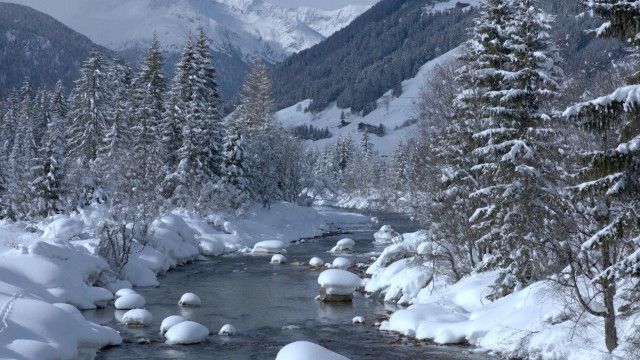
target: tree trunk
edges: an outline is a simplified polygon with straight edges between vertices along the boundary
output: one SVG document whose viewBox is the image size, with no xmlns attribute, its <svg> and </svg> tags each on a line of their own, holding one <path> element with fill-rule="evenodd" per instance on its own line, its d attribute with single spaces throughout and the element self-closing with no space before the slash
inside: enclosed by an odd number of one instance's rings
<svg viewBox="0 0 640 360">
<path fill-rule="evenodd" d="M 606 288 L 604 294 L 604 298 L 605 306 L 607 310 L 607 314 L 605 318 L 605 341 L 608 351 L 611 352 L 618 346 L 618 341 L 616 325 L 616 317 L 614 303 L 614 298 L 616 291 L 615 284 L 611 283 Z"/>
</svg>

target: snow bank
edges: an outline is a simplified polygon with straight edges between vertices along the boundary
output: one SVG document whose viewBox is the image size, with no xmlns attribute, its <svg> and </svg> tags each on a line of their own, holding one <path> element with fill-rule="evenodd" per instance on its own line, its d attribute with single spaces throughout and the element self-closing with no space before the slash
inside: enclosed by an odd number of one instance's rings
<svg viewBox="0 0 640 360">
<path fill-rule="evenodd" d="M 270 261 L 271 264 L 285 264 L 287 261 L 286 257 L 280 254 L 277 254 L 273 255 Z"/>
<path fill-rule="evenodd" d="M 209 334 L 209 330 L 204 326 L 198 323 L 191 321 L 184 321 L 171 326 L 165 334 L 166 339 L 166 343 L 172 345 L 181 344 L 183 345 L 200 343 L 204 341 Z"/>
<path fill-rule="evenodd" d="M 173 326 L 179 323 L 187 321 L 183 316 L 175 315 L 171 315 L 173 316 L 166 317 L 162 322 L 160 328 L 160 333 L 163 335 Z"/>
<path fill-rule="evenodd" d="M 338 241 L 336 245 L 329 251 L 332 252 L 341 252 L 352 251 L 355 245 L 355 241 L 354 240 L 349 238 L 345 238 Z"/>
<path fill-rule="evenodd" d="M 296 341 L 298 342 L 291 343 L 283 347 L 277 354 L 276 360 L 349 360 L 349 359 L 341 355 L 331 351 L 319 345 L 305 341 Z"/>
<path fill-rule="evenodd" d="M 257 254 L 263 254 L 286 253 L 286 245 L 283 241 L 277 240 L 268 240 L 266 241 L 262 241 L 255 244 L 252 250 L 252 253 Z"/>
<path fill-rule="evenodd" d="M 233 336 L 237 334 L 237 330 L 236 329 L 233 325 L 229 324 L 226 324 L 222 326 L 218 333 L 219 336 Z"/>
<path fill-rule="evenodd" d="M 150 325 L 153 320 L 152 314 L 148 311 L 144 309 L 133 309 L 126 312 L 122 317 L 121 322 L 131 327 L 142 327 Z"/>
<path fill-rule="evenodd" d="M 201 300 L 196 294 L 192 293 L 186 293 L 181 296 L 181 297 L 178 303 L 179 306 L 188 307 L 198 307 L 202 304 Z"/>
<path fill-rule="evenodd" d="M 329 295 L 351 295 L 356 289 L 362 285 L 362 280 L 356 275 L 348 271 L 337 269 L 331 269 L 323 271 L 319 276 L 318 283 Z"/>
</svg>

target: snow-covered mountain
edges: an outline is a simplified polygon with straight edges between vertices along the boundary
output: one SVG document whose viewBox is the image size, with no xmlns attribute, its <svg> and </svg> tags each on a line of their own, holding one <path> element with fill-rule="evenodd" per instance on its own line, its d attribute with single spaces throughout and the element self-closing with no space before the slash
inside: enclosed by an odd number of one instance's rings
<svg viewBox="0 0 640 360">
<path fill-rule="evenodd" d="M 187 36 L 202 27 L 212 40 L 212 49 L 229 54 L 240 54 L 245 58 L 256 55 L 273 62 L 281 60 L 291 54 L 315 45 L 336 31 L 344 27 L 369 7 L 365 6 L 350 6 L 336 10 L 322 10 L 308 7 L 288 8 L 277 6 L 262 0 L 56 0 L 9 0 L 15 3 L 26 5 L 50 15 L 99 44 L 111 49 L 121 51 L 146 45 L 154 32 L 158 33 L 166 49 L 170 51 L 180 51 Z"/>
</svg>

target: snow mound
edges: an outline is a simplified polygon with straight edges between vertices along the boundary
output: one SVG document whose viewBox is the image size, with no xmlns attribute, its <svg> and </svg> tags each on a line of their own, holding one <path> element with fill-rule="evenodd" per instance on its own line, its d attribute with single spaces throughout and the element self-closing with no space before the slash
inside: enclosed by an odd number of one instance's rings
<svg viewBox="0 0 640 360">
<path fill-rule="evenodd" d="M 271 264 L 285 264 L 287 261 L 286 257 L 280 254 L 274 254 L 270 261 Z"/>
<path fill-rule="evenodd" d="M 276 360 L 349 360 L 349 359 L 341 355 L 331 351 L 317 344 L 305 341 L 296 341 L 298 342 L 291 343 L 283 347 L 277 354 Z"/>
<path fill-rule="evenodd" d="M 349 238 L 345 238 L 338 241 L 336 245 L 329 251 L 332 252 L 339 252 L 352 251 L 355 245 L 355 241 L 354 240 Z"/>
<path fill-rule="evenodd" d="M 385 292 L 384 302 L 406 304 L 411 303 L 413 300 L 432 278 L 432 269 L 419 264 L 416 264 L 405 258 L 392 263 L 370 279 L 366 284 L 365 291 L 372 293 Z"/>
<path fill-rule="evenodd" d="M 365 323 L 365 318 L 361 316 L 357 316 L 353 318 L 352 321 L 353 324 L 361 324 Z"/>
<path fill-rule="evenodd" d="M 150 325 L 153 319 L 152 314 L 148 311 L 144 309 L 133 309 L 126 312 L 122 317 L 121 321 L 128 326 L 133 327 L 142 327 Z"/>
<path fill-rule="evenodd" d="M 56 307 L 73 315 L 78 316 L 82 318 L 84 318 L 84 317 L 80 311 L 74 306 L 69 304 L 63 303 L 53 303 L 55 304 L 51 304 Z"/>
<path fill-rule="evenodd" d="M 62 216 L 49 223 L 45 228 L 42 237 L 44 239 L 58 241 L 68 241 L 77 237 L 84 231 L 85 224 L 82 220 L 66 216 Z"/>
<path fill-rule="evenodd" d="M 137 295 L 138 293 L 132 289 L 128 288 L 123 288 L 116 291 L 115 296 L 117 298 L 121 297 L 125 295 L 130 295 L 134 294 Z"/>
<path fill-rule="evenodd" d="M 375 239 L 374 243 L 379 244 L 385 244 L 398 243 L 403 241 L 402 235 L 397 232 L 389 225 L 383 225 L 374 235 L 374 239 Z"/>
<path fill-rule="evenodd" d="M 333 260 L 333 261 L 331 265 L 332 268 L 339 269 L 346 269 L 352 266 L 352 262 L 350 259 L 343 257 L 338 257 Z"/>
<path fill-rule="evenodd" d="M 192 293 L 189 292 L 182 295 L 178 303 L 178 305 L 185 307 L 198 307 L 202 305 L 201 300 L 196 294 Z"/>
<path fill-rule="evenodd" d="M 317 257 L 314 257 L 310 259 L 309 264 L 310 266 L 315 267 L 320 267 L 324 266 L 324 262 L 321 258 Z"/>
<path fill-rule="evenodd" d="M 171 326 L 165 334 L 166 339 L 166 343 L 172 345 L 181 344 L 183 345 L 200 343 L 204 341 L 209 334 L 209 330 L 204 326 L 198 323 L 191 321 L 184 321 Z"/>
<path fill-rule="evenodd" d="M 236 329 L 233 325 L 229 324 L 225 324 L 220 330 L 218 333 L 218 335 L 223 336 L 232 336 L 237 334 L 237 330 Z"/>
<path fill-rule="evenodd" d="M 187 321 L 183 316 L 177 315 L 171 315 L 173 316 L 166 317 L 162 322 L 160 328 L 160 333 L 163 335 L 173 326 L 180 323 Z"/>
<path fill-rule="evenodd" d="M 271 254 L 286 253 L 286 245 L 283 241 L 277 240 L 268 240 L 266 241 L 262 241 L 255 244 L 252 250 L 252 253 L 257 254 Z"/>
<path fill-rule="evenodd" d="M 356 289 L 362 285 L 362 280 L 356 275 L 348 271 L 337 269 L 331 269 L 323 271 L 319 276 L 318 282 L 321 287 L 325 289 L 326 293 L 330 295 L 351 295 Z"/>
<path fill-rule="evenodd" d="M 114 304 L 114 307 L 119 310 L 126 310 L 139 308 L 143 308 L 146 304 L 145 298 L 138 294 L 127 294 L 117 298 Z"/>
</svg>

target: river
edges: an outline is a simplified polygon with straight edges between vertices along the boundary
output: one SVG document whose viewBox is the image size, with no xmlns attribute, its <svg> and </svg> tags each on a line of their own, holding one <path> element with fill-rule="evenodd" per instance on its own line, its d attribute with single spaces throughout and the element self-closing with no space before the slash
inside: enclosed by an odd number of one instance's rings
<svg viewBox="0 0 640 360">
<path fill-rule="evenodd" d="M 383 224 L 389 224 L 400 232 L 416 231 L 418 227 L 405 217 L 397 215 L 377 214 L 380 224 L 347 222 L 331 224 L 349 234 L 327 236 L 298 242 L 287 249 L 288 265 L 270 265 L 270 258 L 247 255 L 233 255 L 209 258 L 172 270 L 160 279 L 161 286 L 154 288 L 139 288 L 135 289 L 147 300 L 147 308 L 154 316 L 153 326 L 129 329 L 115 320 L 119 314 L 111 307 L 83 313 L 88 319 L 119 329 L 125 342 L 120 346 L 105 349 L 97 355 L 97 359 L 274 359 L 279 349 L 288 343 L 299 340 L 312 341 L 352 359 L 396 359 L 477 360 L 490 358 L 467 347 L 446 347 L 414 342 L 398 335 L 378 331 L 374 324 L 381 316 L 388 315 L 392 309 L 386 308 L 378 299 L 356 294 L 352 304 L 323 304 L 314 299 L 319 289 L 317 278 L 319 273 L 300 265 L 294 265 L 296 261 L 306 264 L 311 257 L 318 256 L 329 262 L 335 257 L 326 252 L 341 238 L 350 237 L 356 241 L 353 257 L 356 262 L 371 262 L 371 255 L 384 249 L 372 243 L 374 231 Z M 159 334 L 159 325 L 164 318 L 177 313 L 208 327 L 212 333 L 203 344 L 184 346 L 171 346 L 164 344 L 164 337 Z M 202 307 L 183 309 L 176 304 L 184 292 L 195 292 L 203 301 Z M 226 323 L 234 324 L 239 334 L 231 337 L 217 336 L 217 331 Z M 355 325 L 350 322 L 354 316 L 365 316 L 365 325 Z"/>
</svg>

